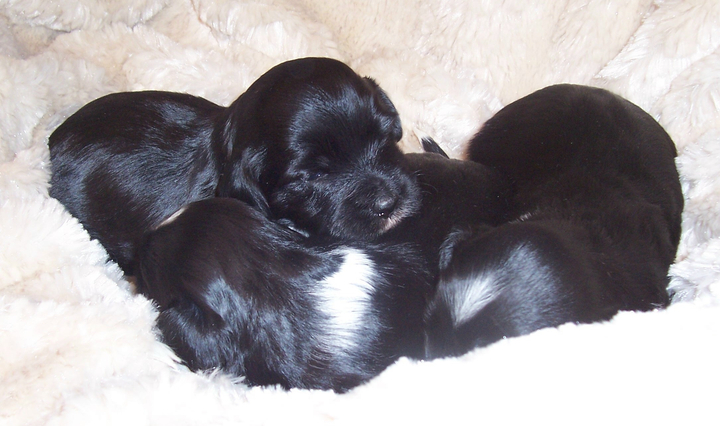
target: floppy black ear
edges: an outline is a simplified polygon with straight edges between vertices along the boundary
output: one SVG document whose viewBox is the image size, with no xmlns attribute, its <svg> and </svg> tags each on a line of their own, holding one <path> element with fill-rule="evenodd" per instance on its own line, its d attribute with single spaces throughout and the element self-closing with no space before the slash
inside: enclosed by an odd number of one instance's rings
<svg viewBox="0 0 720 426">
<path fill-rule="evenodd" d="M 382 127 L 383 132 L 388 134 L 395 141 L 399 141 L 402 137 L 402 127 L 398 112 L 388 96 L 372 78 L 366 77 L 364 79 L 372 89 L 375 102 L 378 110 L 383 116 Z"/>
<path fill-rule="evenodd" d="M 216 148 L 221 159 L 221 171 L 216 193 L 217 197 L 228 197 L 238 199 L 267 214 L 269 210 L 268 202 L 261 186 L 262 175 L 267 166 L 267 150 L 249 142 L 257 138 L 254 126 L 249 121 L 245 106 L 243 99 L 246 95 L 241 95 L 228 109 L 228 113 L 214 134 Z"/>
<path fill-rule="evenodd" d="M 450 263 L 455 246 L 460 242 L 470 237 L 470 231 L 466 229 L 453 228 L 448 234 L 442 243 L 439 249 L 439 266 L 440 270 L 446 269 Z"/>
<path fill-rule="evenodd" d="M 265 214 L 269 214 L 269 204 L 261 186 L 262 174 L 266 167 L 266 160 L 267 154 L 265 150 L 251 147 L 247 147 L 239 152 L 235 151 L 228 162 L 223 169 L 217 189 L 216 194 L 219 197 L 228 197 L 240 200 L 257 209 Z"/>
<path fill-rule="evenodd" d="M 455 227 L 449 232 L 439 248 L 439 267 L 441 271 L 448 267 L 453 257 L 456 246 L 465 241 L 470 239 L 474 236 L 487 232 L 493 228 L 491 226 L 483 224 L 478 225 Z"/>
</svg>

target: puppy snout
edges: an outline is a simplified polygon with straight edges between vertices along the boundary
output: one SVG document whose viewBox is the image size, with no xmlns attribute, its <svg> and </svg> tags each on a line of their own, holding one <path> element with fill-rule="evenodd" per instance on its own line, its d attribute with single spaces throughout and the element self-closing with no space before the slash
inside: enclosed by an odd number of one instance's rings
<svg viewBox="0 0 720 426">
<path fill-rule="evenodd" d="M 398 202 L 398 198 L 397 194 L 391 193 L 385 193 L 378 196 L 373 206 L 373 211 L 377 216 L 382 217 L 387 217 L 394 211 L 396 207 Z"/>
</svg>

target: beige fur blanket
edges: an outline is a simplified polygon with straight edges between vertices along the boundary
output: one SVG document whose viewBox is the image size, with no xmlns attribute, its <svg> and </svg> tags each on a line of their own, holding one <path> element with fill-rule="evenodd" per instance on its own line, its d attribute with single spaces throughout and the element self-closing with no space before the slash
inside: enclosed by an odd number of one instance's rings
<svg viewBox="0 0 720 426">
<path fill-rule="evenodd" d="M 720 420 L 720 191 L 720 3 L 716 0 L 396 0 L 254 0 L 0 0 L 0 425 L 138 425 L 435 424 L 718 424 Z M 416 130 L 432 135 L 454 156 L 461 156 L 463 144 L 491 114 L 513 100 L 551 83 L 568 82 L 607 87 L 641 106 L 657 118 L 675 140 L 686 203 L 681 246 L 671 272 L 675 303 L 663 312 L 621 313 L 607 323 L 578 326 L 571 324 L 504 341 L 458 358 L 427 362 L 399 361 L 373 381 L 343 396 L 330 392 L 250 388 L 220 374 L 198 375 L 185 370 L 153 333 L 154 309 L 146 299 L 133 295 L 116 266 L 106 263 L 105 252 L 47 192 L 49 170 L 47 137 L 58 124 L 85 103 L 108 92 L 151 89 L 187 92 L 227 105 L 268 68 L 282 61 L 303 56 L 328 56 L 344 60 L 360 74 L 374 77 L 392 98 L 404 122 L 404 148 L 417 150 Z"/>
</svg>

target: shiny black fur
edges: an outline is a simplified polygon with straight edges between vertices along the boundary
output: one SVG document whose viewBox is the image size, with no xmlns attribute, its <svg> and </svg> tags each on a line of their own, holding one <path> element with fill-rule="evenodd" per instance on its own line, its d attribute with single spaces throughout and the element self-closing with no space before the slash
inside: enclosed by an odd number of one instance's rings
<svg viewBox="0 0 720 426">
<path fill-rule="evenodd" d="M 240 201 L 229 198 L 213 198 L 192 203 L 147 235 L 139 251 L 137 283 L 140 292 L 155 301 L 160 311 L 157 325 L 164 340 L 193 371 L 218 369 L 236 376 L 244 376 L 247 384 L 336 390 L 345 391 L 372 378 L 400 356 L 422 357 L 424 341 L 422 325 L 423 312 L 430 287 L 429 278 L 415 250 L 408 245 L 339 244 L 313 245 L 305 236 L 269 220 L 257 210 Z"/>
<path fill-rule="evenodd" d="M 105 248 L 127 274 L 133 274 L 135 253 L 141 236 L 186 203 L 218 195 L 239 198 L 274 219 L 283 219 L 308 233 L 340 239 L 370 240 L 386 231 L 416 209 L 417 187 L 402 166 L 402 155 L 396 143 L 403 135 L 397 111 L 382 90 L 370 79 L 360 77 L 342 62 L 326 58 L 305 58 L 282 63 L 261 76 L 227 109 L 191 95 L 156 91 L 111 94 L 87 104 L 55 130 L 49 140 L 52 171 L 50 194 L 61 202 Z"/>
<path fill-rule="evenodd" d="M 667 275 L 679 243 L 683 199 L 675 162 L 676 150 L 672 140 L 653 118 L 633 104 L 605 90 L 575 85 L 558 85 L 542 89 L 507 106 L 486 122 L 468 146 L 467 157 L 496 171 L 511 182 L 511 204 L 506 223 L 494 228 L 484 226 L 460 236 L 453 244 L 451 260 L 441 274 L 438 289 L 427 311 L 427 354 L 429 358 L 460 354 L 506 337 L 522 335 L 538 329 L 568 322 L 584 323 L 609 319 L 620 310 L 650 310 L 668 306 Z"/>
</svg>

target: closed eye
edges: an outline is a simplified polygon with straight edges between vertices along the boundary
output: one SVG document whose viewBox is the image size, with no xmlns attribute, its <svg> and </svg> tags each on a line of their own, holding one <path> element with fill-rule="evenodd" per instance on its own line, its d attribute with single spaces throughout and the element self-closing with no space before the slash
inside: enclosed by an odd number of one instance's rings
<svg viewBox="0 0 720 426">
<path fill-rule="evenodd" d="M 317 179 L 321 178 L 327 174 L 326 172 L 318 171 L 313 171 L 308 174 L 307 179 L 311 181 L 317 180 Z"/>
<path fill-rule="evenodd" d="M 312 181 L 323 177 L 329 174 L 330 166 L 330 161 L 327 157 L 321 156 L 314 159 L 313 163 L 308 169 L 307 179 Z"/>
</svg>

